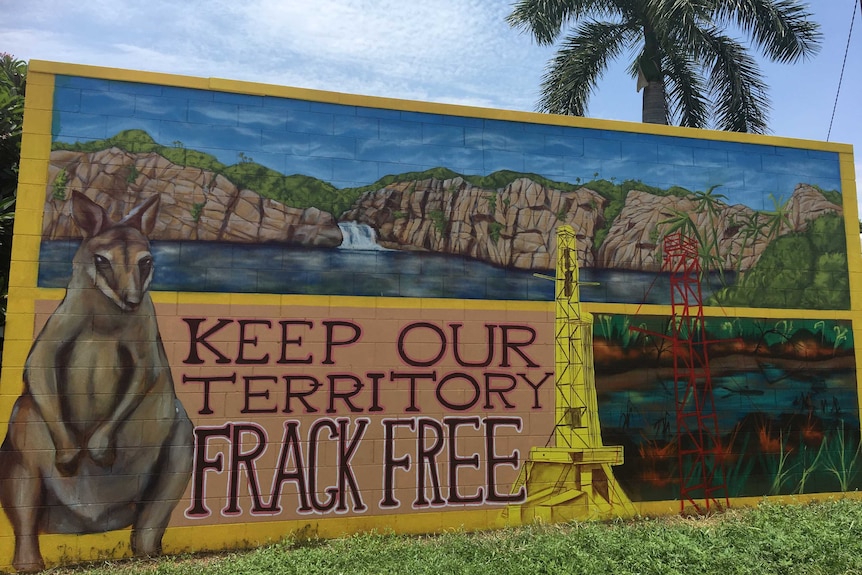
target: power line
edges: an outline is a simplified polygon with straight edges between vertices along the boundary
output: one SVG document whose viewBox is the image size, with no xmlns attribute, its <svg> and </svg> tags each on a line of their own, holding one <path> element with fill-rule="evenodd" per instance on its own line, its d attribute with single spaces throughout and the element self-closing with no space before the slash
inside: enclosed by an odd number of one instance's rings
<svg viewBox="0 0 862 575">
<path fill-rule="evenodd" d="M 826 141 L 829 141 L 836 111 L 845 69 L 848 54 L 851 41 L 857 6 L 860 6 L 860 10 L 862 10 L 862 0 L 858 0 L 854 2 L 853 9 L 853 13 L 851 18 L 850 27 L 840 74 L 839 81 L 829 126 Z"/>
</svg>

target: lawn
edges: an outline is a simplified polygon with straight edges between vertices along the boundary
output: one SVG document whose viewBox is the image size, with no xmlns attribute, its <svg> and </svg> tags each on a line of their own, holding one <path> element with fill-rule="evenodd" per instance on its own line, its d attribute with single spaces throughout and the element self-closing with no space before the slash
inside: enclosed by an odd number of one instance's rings
<svg viewBox="0 0 862 575">
<path fill-rule="evenodd" d="M 862 575 L 862 500 L 837 500 L 825 502 L 794 505 L 761 504 L 755 508 L 737 509 L 707 518 L 668 517 L 556 525 L 541 525 L 483 533 L 451 532 L 435 536 L 419 537 L 377 533 L 326 541 L 296 542 L 289 539 L 258 550 L 222 554 L 169 557 L 153 560 L 129 560 L 52 570 L 59 575 L 210 574 L 412 574 L 478 574 L 482 575 L 537 574 L 643 574 L 725 574 L 851 574 Z"/>
</svg>

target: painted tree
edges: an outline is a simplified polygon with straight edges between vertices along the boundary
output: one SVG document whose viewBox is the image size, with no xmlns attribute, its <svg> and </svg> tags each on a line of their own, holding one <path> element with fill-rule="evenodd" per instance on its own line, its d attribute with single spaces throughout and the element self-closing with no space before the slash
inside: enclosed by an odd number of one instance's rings
<svg viewBox="0 0 862 575">
<path fill-rule="evenodd" d="M 771 60 L 788 64 L 813 55 L 819 50 L 821 34 L 804 4 L 797 0 L 517 0 L 508 19 L 509 25 L 529 32 L 538 43 L 552 45 L 562 36 L 564 27 L 569 27 L 554 58 L 548 64 L 541 88 L 539 111 L 584 116 L 589 98 L 611 61 L 626 53 L 633 54 L 628 69 L 643 94 L 643 122 L 758 133 L 766 132 L 769 103 L 766 84 L 749 48 L 754 47 Z M 750 46 L 732 37 L 728 31 L 744 33 L 750 40 Z"/>
</svg>

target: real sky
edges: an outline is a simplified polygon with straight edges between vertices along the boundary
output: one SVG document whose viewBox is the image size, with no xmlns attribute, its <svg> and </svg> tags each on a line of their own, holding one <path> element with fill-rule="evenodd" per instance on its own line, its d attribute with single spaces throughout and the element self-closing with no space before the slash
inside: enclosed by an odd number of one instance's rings
<svg viewBox="0 0 862 575">
<path fill-rule="evenodd" d="M 534 110 L 543 71 L 555 49 L 538 46 L 526 35 L 508 27 L 504 19 L 511 9 L 510 2 L 489 0 L 425 0 L 419 3 L 400 0 L 242 0 L 172 1 L 92 0 L 77 3 L 64 0 L 0 0 L 0 49 L 24 60 L 36 59 L 199 76 L 216 77 L 368 95 L 527 111 Z M 760 59 L 773 100 L 769 129 L 776 136 L 826 141 L 856 0 L 814 0 L 810 7 L 825 36 L 818 56 L 797 65 L 772 64 Z M 829 140 L 855 145 L 857 182 L 862 179 L 862 115 L 859 111 L 862 77 L 862 19 L 856 7 L 856 21 Z M 640 98 L 622 60 L 608 72 L 590 102 L 589 117 L 639 122 Z"/>
</svg>

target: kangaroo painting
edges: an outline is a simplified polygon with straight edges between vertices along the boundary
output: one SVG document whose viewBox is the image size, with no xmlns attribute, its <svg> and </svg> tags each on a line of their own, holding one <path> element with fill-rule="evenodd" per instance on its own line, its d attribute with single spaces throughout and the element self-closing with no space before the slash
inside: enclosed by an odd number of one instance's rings
<svg viewBox="0 0 862 575">
<path fill-rule="evenodd" d="M 81 193 L 72 192 L 72 216 L 85 237 L 73 260 L 73 272 L 65 297 L 34 342 L 24 367 L 24 392 L 16 401 L 10 419 L 7 436 L 0 450 L 0 500 L 15 532 L 14 567 L 19 571 L 36 571 L 45 567 L 37 539 L 40 533 L 93 533 L 131 527 L 131 548 L 137 556 L 161 553 L 161 541 L 172 512 L 188 483 L 192 468 L 193 426 L 177 397 L 148 289 L 155 271 L 147 237 L 155 225 L 160 196 L 152 196 L 115 224 L 104 209 Z"/>
</svg>

